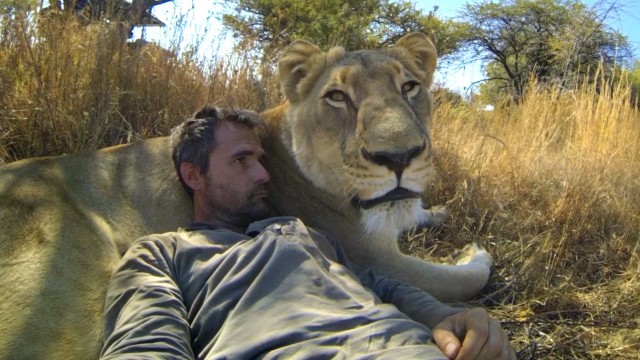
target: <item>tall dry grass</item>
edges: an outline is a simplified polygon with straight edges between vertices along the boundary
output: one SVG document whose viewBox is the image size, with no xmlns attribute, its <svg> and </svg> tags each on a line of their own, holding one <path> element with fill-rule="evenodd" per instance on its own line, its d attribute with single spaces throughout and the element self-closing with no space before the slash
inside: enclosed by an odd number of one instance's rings
<svg viewBox="0 0 640 360">
<path fill-rule="evenodd" d="M 491 112 L 480 111 L 476 106 L 443 100 L 435 110 L 433 134 L 440 178 L 427 200 L 431 204 L 448 203 L 452 216 L 444 227 L 415 235 L 403 244 L 408 251 L 419 256 L 443 256 L 472 240 L 482 244 L 492 253 L 496 261 L 490 286 L 475 302 L 489 307 L 494 314 L 504 320 L 523 359 L 636 359 L 640 357 L 640 258 L 640 115 L 629 102 L 629 88 L 619 85 L 614 88 L 586 86 L 567 92 L 533 86 L 520 105 L 499 107 Z M 16 13 L 0 18 L 0 164 L 26 157 L 61 154 L 111 145 L 163 134 L 202 104 L 209 103 L 262 110 L 278 103 L 280 98 L 272 68 L 253 63 L 241 55 L 227 57 L 214 50 L 203 58 L 183 44 L 183 35 L 178 33 L 168 50 L 152 45 L 137 49 L 123 41 L 118 28 L 106 23 L 83 25 L 73 18 L 57 16 L 36 21 L 34 15 Z"/>
<path fill-rule="evenodd" d="M 481 243 L 492 253 L 496 261 L 492 284 L 477 301 L 491 307 L 494 314 L 513 323 L 505 325 L 512 331 L 516 347 L 523 349 L 522 358 L 543 359 L 640 359 L 640 125 L 640 114 L 629 102 L 630 88 L 621 84 L 614 87 L 586 85 L 569 92 L 532 86 L 521 105 L 500 107 L 487 113 L 468 105 L 441 104 L 435 111 L 433 134 L 441 177 L 430 203 L 449 201 L 453 221 L 423 238 L 415 237 L 408 245 L 418 249 L 421 241 L 426 244 L 423 254 L 443 254 L 471 240 Z"/>
<path fill-rule="evenodd" d="M 0 15 L 0 128 L 0 164 L 26 157 L 61 154 L 129 142 L 135 139 L 167 134 L 169 128 L 181 121 L 198 107 L 206 103 L 228 106 L 263 109 L 279 102 L 277 87 L 271 82 L 258 82 L 262 69 L 242 60 L 241 56 L 219 55 L 215 48 L 206 58 L 199 57 L 184 40 L 181 33 L 169 34 L 175 38 L 168 50 L 155 45 L 139 46 L 133 43 L 127 43 L 118 24 L 105 22 L 84 24 L 72 16 L 50 12 L 44 16 L 17 10 L 13 13 Z"/>
</svg>

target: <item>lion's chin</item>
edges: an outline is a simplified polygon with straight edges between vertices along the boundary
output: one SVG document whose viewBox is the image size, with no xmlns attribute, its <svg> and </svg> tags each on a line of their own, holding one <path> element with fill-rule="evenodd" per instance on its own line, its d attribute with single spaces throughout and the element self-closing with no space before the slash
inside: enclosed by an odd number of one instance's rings
<svg viewBox="0 0 640 360">
<path fill-rule="evenodd" d="M 367 200 L 363 200 L 357 197 L 352 198 L 352 203 L 357 207 L 363 209 L 370 209 L 376 206 L 387 202 L 408 199 L 415 198 L 419 198 L 420 194 L 401 187 L 398 187 L 393 190 L 380 197 L 375 198 Z"/>
<path fill-rule="evenodd" d="M 361 209 L 361 220 L 367 233 L 371 235 L 376 234 L 386 234 L 382 236 L 396 238 L 400 232 L 406 230 L 419 223 L 424 215 L 424 210 L 422 206 L 421 198 L 411 197 L 400 200 L 390 201 L 383 202 L 369 209 Z"/>
</svg>

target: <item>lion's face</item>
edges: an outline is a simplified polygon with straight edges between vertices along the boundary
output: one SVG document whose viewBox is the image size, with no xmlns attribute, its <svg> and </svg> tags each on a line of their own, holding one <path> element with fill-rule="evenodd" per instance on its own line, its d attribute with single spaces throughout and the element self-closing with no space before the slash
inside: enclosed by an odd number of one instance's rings
<svg viewBox="0 0 640 360">
<path fill-rule="evenodd" d="M 346 52 L 341 48 L 334 48 L 325 53 L 310 43 L 298 42 L 292 44 L 280 60 L 280 74 L 285 92 L 291 104 L 287 118 L 291 148 L 302 171 L 314 185 L 328 192 L 342 196 L 364 210 L 366 226 L 370 229 L 391 226 L 402 228 L 415 224 L 422 214 L 420 197 L 433 174 L 432 156 L 429 126 L 432 101 L 428 92 L 436 62 L 436 52 L 431 42 L 423 34 L 410 34 L 399 41 L 395 47 L 387 49 Z"/>
</svg>

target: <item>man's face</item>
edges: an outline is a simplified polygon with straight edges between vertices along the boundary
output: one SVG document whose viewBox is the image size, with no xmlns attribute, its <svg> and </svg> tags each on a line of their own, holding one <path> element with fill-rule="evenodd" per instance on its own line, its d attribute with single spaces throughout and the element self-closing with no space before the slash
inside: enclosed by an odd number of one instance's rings
<svg viewBox="0 0 640 360">
<path fill-rule="evenodd" d="M 268 207 L 267 203 L 268 193 L 266 185 L 270 181 L 270 176 L 264 166 L 264 151 L 261 145 L 260 140 L 254 130 L 244 125 L 230 122 L 224 122 L 216 130 L 216 139 L 217 145 L 209 156 L 209 169 L 204 175 L 205 184 L 202 192 L 196 196 L 202 196 L 203 206 L 208 218 L 214 223 L 220 223 L 232 226 L 244 228 L 251 222 L 262 219 L 268 216 Z"/>
</svg>

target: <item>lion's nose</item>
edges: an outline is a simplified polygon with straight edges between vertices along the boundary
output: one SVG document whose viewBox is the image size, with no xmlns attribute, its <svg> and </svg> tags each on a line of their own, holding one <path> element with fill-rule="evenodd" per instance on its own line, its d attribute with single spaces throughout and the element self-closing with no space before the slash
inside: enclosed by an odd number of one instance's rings
<svg viewBox="0 0 640 360">
<path fill-rule="evenodd" d="M 406 151 L 400 152 L 379 151 L 377 152 L 371 153 L 365 149 L 362 149 L 363 156 L 368 160 L 374 163 L 388 168 L 396 173 L 398 177 L 400 177 L 404 169 L 408 166 L 412 159 L 420 155 L 426 149 L 426 144 L 423 142 L 422 146 L 417 146 Z"/>
</svg>

